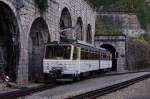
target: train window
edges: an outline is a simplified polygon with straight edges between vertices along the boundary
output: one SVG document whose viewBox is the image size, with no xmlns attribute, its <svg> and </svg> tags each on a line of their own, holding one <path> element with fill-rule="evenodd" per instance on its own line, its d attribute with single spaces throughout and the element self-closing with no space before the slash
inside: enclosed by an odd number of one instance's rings
<svg viewBox="0 0 150 99">
<path fill-rule="evenodd" d="M 96 53 L 92 52 L 91 55 L 91 60 L 95 60 L 95 56 L 93 55 Z"/>
<path fill-rule="evenodd" d="M 89 51 L 86 49 L 82 49 L 81 52 L 81 59 L 84 60 L 88 60 L 89 58 Z"/>
<path fill-rule="evenodd" d="M 60 46 L 56 45 L 50 45 L 46 47 L 45 59 L 70 59 L 71 53 L 71 46 L 67 45 L 58 45 Z"/>
<path fill-rule="evenodd" d="M 81 49 L 81 59 L 84 60 L 85 58 L 85 53 L 84 49 Z"/>
<path fill-rule="evenodd" d="M 79 48 L 75 47 L 74 46 L 73 56 L 73 60 L 75 60 L 79 59 Z"/>
<path fill-rule="evenodd" d="M 93 60 L 93 54 L 91 50 L 89 53 L 89 60 Z"/>
<path fill-rule="evenodd" d="M 105 53 L 103 53 L 103 60 L 106 60 L 107 58 L 107 54 Z"/>
<path fill-rule="evenodd" d="M 101 60 L 107 60 L 107 56 L 105 52 L 102 52 L 101 56 Z"/>
<path fill-rule="evenodd" d="M 89 58 L 89 51 L 87 49 L 85 52 L 85 60 L 88 60 Z"/>
<path fill-rule="evenodd" d="M 98 55 L 96 51 L 95 56 L 95 60 L 98 60 Z"/>
</svg>

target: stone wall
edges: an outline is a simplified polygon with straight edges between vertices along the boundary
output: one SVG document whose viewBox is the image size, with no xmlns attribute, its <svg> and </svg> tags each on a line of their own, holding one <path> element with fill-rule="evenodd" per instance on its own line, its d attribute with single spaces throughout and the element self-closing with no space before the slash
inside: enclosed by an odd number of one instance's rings
<svg viewBox="0 0 150 99">
<path fill-rule="evenodd" d="M 39 13 L 38 8 L 36 8 L 34 3 L 33 0 L 23 0 L 23 7 L 18 9 L 16 0 L 0 0 L 0 2 L 2 2 L 6 4 L 11 8 L 13 12 L 16 16 L 17 22 L 18 20 L 18 24 L 20 35 L 20 51 L 21 49 L 20 55 L 20 59 L 18 67 L 18 78 L 17 80 L 18 84 L 27 84 L 28 82 L 28 72 L 29 52 L 28 54 L 29 48 L 29 38 L 32 25 L 35 20 L 40 17 L 44 19 L 48 27 L 49 32 L 51 41 L 59 41 L 60 37 L 59 34 L 60 30 L 59 25 L 61 14 L 62 9 L 65 7 L 67 7 L 68 8 L 71 15 L 72 21 L 72 26 L 75 26 L 76 22 L 78 17 L 81 17 L 83 21 L 83 25 L 84 41 L 85 41 L 86 36 L 86 32 L 87 26 L 89 23 L 92 27 L 92 40 L 94 44 L 95 23 L 95 13 L 91 7 L 83 0 L 48 0 L 48 4 L 49 6 L 46 12 L 42 15 Z"/>
<path fill-rule="evenodd" d="M 137 16 L 134 14 L 117 13 L 113 12 L 115 13 L 111 12 L 113 13 L 109 13 L 105 12 L 107 13 L 101 13 L 99 16 L 104 24 L 109 29 L 113 27 L 118 28 L 120 31 L 121 29 L 122 34 L 126 35 L 127 36 L 132 36 L 139 35 L 144 33 L 144 31 L 140 26 Z"/>
<path fill-rule="evenodd" d="M 117 67 L 118 68 L 116 68 L 118 72 L 123 72 L 126 68 L 126 40 L 125 36 L 96 36 L 95 39 L 95 45 L 99 47 L 105 44 L 106 44 L 113 47 L 114 49 L 115 47 L 116 53 L 118 53 L 117 57 L 116 55 L 117 61 L 117 65 L 116 63 Z"/>
</svg>

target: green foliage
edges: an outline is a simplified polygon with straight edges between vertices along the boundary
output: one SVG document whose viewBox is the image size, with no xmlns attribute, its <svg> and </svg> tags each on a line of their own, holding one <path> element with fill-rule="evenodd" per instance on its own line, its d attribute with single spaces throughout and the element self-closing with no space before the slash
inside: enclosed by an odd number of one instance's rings
<svg viewBox="0 0 150 99">
<path fill-rule="evenodd" d="M 109 5 L 114 4 L 116 3 L 114 2 L 122 2 L 120 6 L 120 7 L 124 8 L 129 12 L 137 13 L 136 14 L 137 16 L 142 28 L 145 29 L 147 28 L 147 25 L 150 21 L 150 14 L 149 10 L 150 12 L 150 6 L 144 1 L 146 0 L 90 0 L 90 1 L 97 9 L 102 5 L 107 8 Z"/>
<path fill-rule="evenodd" d="M 118 0 L 89 0 L 95 7 L 95 8 L 99 9 L 98 8 L 103 5 L 104 6 L 108 6 L 116 2 L 116 1 L 120 1 Z"/>
<path fill-rule="evenodd" d="M 97 17 L 96 20 L 96 35 L 102 35 L 106 34 L 104 35 L 108 34 L 108 30 L 107 29 L 103 23 L 100 19 L 100 17 Z"/>
<path fill-rule="evenodd" d="M 144 36 L 135 35 L 134 37 L 130 37 L 129 40 L 130 41 L 131 41 L 138 44 L 142 44 L 142 45 L 147 43 L 147 42 L 144 37 Z"/>
<path fill-rule="evenodd" d="M 105 24 L 101 21 L 100 17 L 97 17 L 96 20 L 96 35 L 121 35 L 121 33 L 120 29 L 114 26 L 109 27 L 111 29 L 107 29 L 109 28 L 105 26 Z"/>
<path fill-rule="evenodd" d="M 36 5 L 39 9 L 40 13 L 41 13 L 45 12 L 48 7 L 48 0 L 34 0 Z"/>
<path fill-rule="evenodd" d="M 148 42 L 150 42 L 150 33 L 145 33 L 144 35 L 143 33 L 143 38 Z"/>
<path fill-rule="evenodd" d="M 128 43 L 128 47 L 127 54 L 129 69 L 143 69 L 150 68 L 150 49 L 149 40 L 148 42 L 146 38 L 150 39 L 149 38 L 149 35 L 147 38 L 147 35 L 143 35 L 141 36 L 137 36 L 129 38 Z"/>
<path fill-rule="evenodd" d="M 114 26 L 112 26 L 110 33 L 112 35 L 121 35 L 121 30 L 118 28 Z"/>
<path fill-rule="evenodd" d="M 147 25 L 150 21 L 150 15 L 149 10 L 150 12 L 150 6 L 144 1 L 146 0 L 128 0 L 128 10 L 131 12 L 135 12 L 138 17 L 140 23 L 142 28 L 145 29 L 147 28 Z"/>
</svg>

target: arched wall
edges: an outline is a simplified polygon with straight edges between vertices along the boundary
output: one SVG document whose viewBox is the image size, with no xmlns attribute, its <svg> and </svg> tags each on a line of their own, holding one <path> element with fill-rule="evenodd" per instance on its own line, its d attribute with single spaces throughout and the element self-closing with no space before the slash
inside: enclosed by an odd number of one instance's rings
<svg viewBox="0 0 150 99">
<path fill-rule="evenodd" d="M 38 81 L 42 81 L 44 77 L 43 74 L 43 61 L 44 55 L 45 43 L 46 45 L 49 41 L 50 43 L 50 37 L 47 23 L 46 22 L 42 17 L 40 17 L 36 19 L 35 20 L 32 24 L 30 31 L 28 45 L 29 62 L 29 81 L 33 82 Z"/>
<path fill-rule="evenodd" d="M 73 28 L 75 26 L 77 21 L 80 16 L 83 22 L 83 40 L 86 41 L 86 35 L 87 25 L 90 24 L 91 24 L 91 29 L 92 33 L 91 37 L 92 35 L 92 44 L 94 44 L 95 27 L 95 15 L 96 15 L 93 9 L 89 6 L 86 5 L 88 5 L 87 2 L 86 2 L 83 0 L 63 0 L 59 1 L 61 0 L 55 0 L 58 1 L 61 3 L 59 7 L 59 14 L 65 6 L 66 7 L 69 9 L 69 10 L 72 17 L 72 24 Z M 61 16 L 61 14 L 58 15 Z"/>
<path fill-rule="evenodd" d="M 39 17 L 42 17 L 46 22 L 47 23 L 51 41 L 59 41 L 59 37 L 60 37 L 59 33 L 60 31 L 59 26 L 59 22 L 61 14 L 62 9 L 66 6 L 69 10 L 72 20 L 72 26 L 75 26 L 78 17 L 81 17 L 83 22 L 83 33 L 84 35 L 83 40 L 85 41 L 86 34 L 86 30 L 87 24 L 91 24 L 92 28 L 92 33 L 94 37 L 95 29 L 95 13 L 91 7 L 83 0 L 48 0 L 48 6 L 49 6 L 46 12 L 42 15 L 39 13 L 37 8 L 34 3 L 34 0 L 23 0 L 24 5 L 25 6 L 17 10 L 17 1 L 19 0 L 0 0 L 0 2 L 3 2 L 9 6 L 13 12 L 17 20 L 20 33 L 20 54 L 18 70 L 18 76 L 17 83 L 23 85 L 28 83 L 28 45 L 29 47 L 28 43 L 30 30 L 32 26 L 33 21 Z"/>
<path fill-rule="evenodd" d="M 74 28 L 76 32 L 76 35 L 77 39 L 82 40 L 83 40 L 84 36 L 83 31 L 83 22 L 81 17 L 78 17 L 77 19 L 76 26 L 75 24 Z"/>
<path fill-rule="evenodd" d="M 0 20 L 1 28 L 0 27 L 1 34 L 0 32 L 1 38 L 0 43 L 0 47 L 1 53 L 0 51 L 1 57 L 0 55 L 1 59 L 1 66 L 2 64 L 1 70 L 1 74 L 2 72 L 9 76 L 11 81 L 13 82 L 17 82 L 18 76 L 18 70 L 20 58 L 20 28 L 18 22 L 17 17 L 14 11 L 15 10 L 11 8 L 15 7 L 11 5 L 11 3 L 0 1 L 0 14 L 1 22 Z"/>
<path fill-rule="evenodd" d="M 70 12 L 68 8 L 66 7 L 64 8 L 62 9 L 64 10 L 62 10 L 59 24 L 60 25 L 60 29 L 72 28 L 72 20 Z"/>
</svg>

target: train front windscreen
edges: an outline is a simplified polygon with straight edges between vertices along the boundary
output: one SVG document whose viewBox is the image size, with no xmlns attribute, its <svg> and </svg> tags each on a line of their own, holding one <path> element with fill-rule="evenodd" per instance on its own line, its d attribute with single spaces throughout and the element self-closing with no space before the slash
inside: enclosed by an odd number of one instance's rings
<svg viewBox="0 0 150 99">
<path fill-rule="evenodd" d="M 45 59 L 53 59 L 57 60 L 70 59 L 71 55 L 71 45 L 47 45 L 46 48 L 45 55 Z"/>
</svg>

